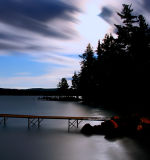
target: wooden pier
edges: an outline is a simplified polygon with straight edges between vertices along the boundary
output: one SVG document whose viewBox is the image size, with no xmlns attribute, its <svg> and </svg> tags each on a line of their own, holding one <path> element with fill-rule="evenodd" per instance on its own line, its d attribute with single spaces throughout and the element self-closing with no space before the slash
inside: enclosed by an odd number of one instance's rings
<svg viewBox="0 0 150 160">
<path fill-rule="evenodd" d="M 27 119 L 28 128 L 31 128 L 35 126 L 36 127 L 40 128 L 41 122 L 46 119 L 55 119 L 64 120 L 68 120 L 68 132 L 69 132 L 71 128 L 76 127 L 74 128 L 78 128 L 80 123 L 83 121 L 105 121 L 110 119 L 110 117 L 78 117 L 62 116 L 48 116 L 32 115 L 25 115 L 9 114 L 0 114 L 0 124 L 3 124 L 5 126 L 8 119 L 9 118 L 14 118 Z"/>
</svg>

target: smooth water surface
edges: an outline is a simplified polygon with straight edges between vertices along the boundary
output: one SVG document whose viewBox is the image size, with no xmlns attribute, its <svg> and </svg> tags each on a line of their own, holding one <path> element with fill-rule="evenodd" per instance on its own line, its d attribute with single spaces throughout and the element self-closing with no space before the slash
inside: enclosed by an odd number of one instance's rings
<svg viewBox="0 0 150 160">
<path fill-rule="evenodd" d="M 33 128 L 29 130 L 27 128 L 27 120 L 21 119 L 8 119 L 6 128 L 0 125 L 0 160 L 141 160 L 145 160 L 150 159 L 149 150 L 149 143 L 146 144 L 140 143 L 136 140 L 128 138 L 122 138 L 114 140 L 107 140 L 104 136 L 100 135 L 95 135 L 88 137 L 80 134 L 79 130 L 72 130 L 68 134 L 67 129 L 68 122 L 65 120 L 44 120 L 41 125 L 41 129 Z M 37 100 L 37 97 L 19 96 L 0 96 L 0 113 L 17 114 L 30 114 L 39 115 L 74 116 L 111 116 L 116 113 L 106 111 L 101 107 L 95 107 L 83 105 L 75 102 L 69 102 L 47 101 L 41 101 Z M 100 122 L 89 122 L 92 124 L 97 124 Z M 81 126 L 88 122 L 85 122 L 81 124 L 80 128 Z"/>
</svg>

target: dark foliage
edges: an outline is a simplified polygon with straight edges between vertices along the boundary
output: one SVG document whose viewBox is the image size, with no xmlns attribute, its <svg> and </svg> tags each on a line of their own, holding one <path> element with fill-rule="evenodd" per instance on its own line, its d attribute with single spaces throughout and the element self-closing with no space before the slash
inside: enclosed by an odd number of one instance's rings
<svg viewBox="0 0 150 160">
<path fill-rule="evenodd" d="M 98 46 L 96 52 L 97 55 L 94 55 L 95 53 L 89 43 L 84 53 L 80 56 L 82 60 L 81 63 L 81 69 L 79 73 L 74 75 L 72 83 L 74 90 L 78 90 L 78 94 L 82 95 L 83 100 L 87 102 L 110 103 L 148 103 L 148 92 L 150 89 L 150 80 L 149 76 L 150 66 L 150 29 L 143 16 L 139 15 L 137 16 L 133 14 L 133 10 L 130 5 L 123 4 L 123 8 L 121 12 L 116 14 L 122 19 L 122 25 L 115 25 L 117 31 L 117 35 L 115 39 L 111 34 L 106 34 L 106 35 L 102 42 L 98 41 Z"/>
<path fill-rule="evenodd" d="M 68 95 L 69 91 L 69 86 L 67 81 L 66 78 L 62 78 L 60 82 L 58 83 L 57 88 L 58 86 L 58 91 L 60 95 Z"/>
</svg>

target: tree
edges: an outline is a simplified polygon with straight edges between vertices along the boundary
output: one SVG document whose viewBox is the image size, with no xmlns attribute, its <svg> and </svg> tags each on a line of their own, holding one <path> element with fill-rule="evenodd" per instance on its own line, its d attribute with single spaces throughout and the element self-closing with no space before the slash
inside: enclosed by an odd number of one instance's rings
<svg viewBox="0 0 150 160">
<path fill-rule="evenodd" d="M 118 45 L 121 50 L 122 48 L 123 53 L 127 53 L 131 56 L 133 56 L 132 45 L 131 43 L 133 42 L 133 38 L 135 34 L 136 29 L 137 31 L 137 26 L 135 25 L 134 24 L 138 22 L 137 16 L 133 15 L 133 9 L 130 7 L 133 5 L 129 5 L 123 4 L 123 8 L 121 12 L 122 13 L 117 13 L 120 17 L 122 21 L 123 25 L 116 25 L 115 23 L 115 25 L 117 29 L 117 34 L 118 36 L 117 41 L 117 45 Z"/>
<path fill-rule="evenodd" d="M 94 74 L 93 76 L 94 70 L 95 60 L 94 53 L 93 49 L 90 44 L 88 44 L 85 51 L 80 57 L 82 58 L 81 65 L 80 77 L 79 90 L 80 90 L 82 95 L 83 95 L 83 98 L 85 98 L 89 100 L 91 98 L 88 98 L 92 95 L 91 93 L 95 94 L 93 92 L 94 86 L 92 85 L 95 85 L 94 80 Z"/>
<path fill-rule="evenodd" d="M 150 42 L 150 30 L 148 25 L 145 20 L 145 19 L 142 15 L 136 16 L 133 14 L 133 10 L 131 7 L 131 5 L 127 5 L 123 4 L 123 8 L 121 13 L 118 13 L 118 14 L 122 20 L 123 24 L 121 25 L 116 25 L 118 38 L 116 40 L 117 47 L 118 45 L 120 49 L 120 51 L 118 52 L 122 53 L 124 63 L 122 63 L 123 65 L 125 76 L 123 77 L 125 86 L 126 90 L 130 91 L 130 94 L 128 91 L 127 95 L 138 97 L 139 96 L 142 100 L 143 95 L 140 94 L 150 87 L 148 82 L 149 80 L 148 75 L 150 67 L 150 56 L 149 52 L 150 52 L 149 46 Z"/>
<path fill-rule="evenodd" d="M 136 16 L 132 14 L 133 10 L 132 8 L 131 10 L 131 7 L 132 5 L 123 4 L 123 6 L 122 4 L 123 8 L 121 12 L 122 13 L 117 13 L 123 21 L 123 22 L 125 25 L 125 26 L 129 27 L 129 28 L 133 26 L 133 23 L 139 22 L 137 20 L 137 16 Z"/>
<path fill-rule="evenodd" d="M 150 34 L 150 30 L 148 25 L 145 20 L 145 18 L 141 15 L 137 16 L 133 15 L 133 10 L 130 5 L 123 4 L 123 8 L 121 13 L 118 13 L 123 22 L 123 25 L 116 25 L 118 37 L 116 41 L 117 41 L 117 45 L 122 49 L 122 53 L 125 54 L 125 53 L 132 58 L 133 64 L 134 62 L 137 67 L 140 63 L 141 64 L 145 63 L 145 61 L 149 61 L 150 57 L 149 56 L 149 48 Z"/>
<path fill-rule="evenodd" d="M 74 71 L 74 75 L 72 77 L 72 84 L 71 88 L 72 90 L 72 94 L 78 98 L 79 94 L 79 89 L 80 79 L 80 75 L 75 72 Z"/>
<path fill-rule="evenodd" d="M 79 88 L 79 73 L 78 75 L 75 71 L 74 74 L 72 77 L 72 84 L 71 88 L 75 90 L 78 90 Z"/>
<path fill-rule="evenodd" d="M 82 70 L 86 69 L 91 68 L 92 64 L 93 66 L 94 60 L 94 52 L 92 47 L 90 43 L 87 45 L 87 47 L 85 51 L 81 56 L 80 54 L 80 58 L 82 58 L 81 65 L 81 69 L 84 69 Z"/>
<path fill-rule="evenodd" d="M 145 20 L 145 18 L 141 15 L 139 15 L 138 18 L 138 24 L 137 31 L 135 35 L 133 43 L 135 47 L 134 46 L 135 52 L 134 50 L 135 54 L 134 56 L 136 63 L 141 64 L 149 62 L 150 58 L 149 54 L 150 48 L 149 50 L 150 36 L 150 30 L 148 25 Z"/>
<path fill-rule="evenodd" d="M 134 15 L 133 10 L 130 5 L 123 4 L 123 8 L 121 13 L 117 13 L 122 21 L 121 25 L 116 24 L 115 26 L 117 30 L 117 37 L 115 38 L 110 34 L 106 34 L 102 42 L 98 41 L 98 44 L 96 52 L 97 56 L 95 56 L 92 46 L 88 44 L 84 53 L 79 57 L 82 59 L 80 64 L 82 68 L 78 74 L 75 72 L 72 78 L 72 91 L 78 90 L 78 92 L 82 97 L 84 101 L 95 101 L 95 96 L 97 101 L 104 100 L 103 102 L 110 100 L 111 102 L 114 100 L 119 101 L 123 101 L 132 100 L 134 96 L 139 98 L 143 96 L 139 93 L 144 93 L 144 88 L 150 89 L 150 80 L 149 76 L 150 64 L 150 29 L 143 16 L 141 15 L 138 16 Z M 62 84 L 61 82 L 58 87 L 61 88 Z"/>
<path fill-rule="evenodd" d="M 60 82 L 59 82 L 57 86 L 61 91 L 65 91 L 68 90 L 69 86 L 67 82 L 66 78 L 62 78 Z"/>
<path fill-rule="evenodd" d="M 104 92 L 101 90 L 106 90 L 106 85 L 111 84 L 107 82 L 112 80 L 110 78 L 110 77 L 112 73 L 114 64 L 114 59 L 112 58 L 116 57 L 115 54 L 116 54 L 115 45 L 115 41 L 114 37 L 110 34 L 106 34 L 101 44 L 98 41 L 97 54 L 99 55 L 97 59 L 97 64 L 95 68 L 95 74 L 94 78 L 96 83 L 96 87 L 97 93 L 99 89 L 99 92 Z"/>
<path fill-rule="evenodd" d="M 100 40 L 98 40 L 98 44 L 96 52 L 97 54 L 97 59 L 100 60 L 102 55 L 101 44 L 100 45 Z"/>
</svg>

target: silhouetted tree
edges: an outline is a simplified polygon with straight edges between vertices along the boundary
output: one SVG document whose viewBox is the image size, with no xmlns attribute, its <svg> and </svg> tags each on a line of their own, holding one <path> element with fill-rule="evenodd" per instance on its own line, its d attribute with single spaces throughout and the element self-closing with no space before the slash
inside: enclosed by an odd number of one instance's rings
<svg viewBox="0 0 150 160">
<path fill-rule="evenodd" d="M 81 65 L 80 80 L 79 89 L 81 92 L 83 96 L 86 100 L 92 95 L 91 92 L 93 93 L 94 77 L 93 75 L 94 69 L 95 60 L 94 53 L 93 49 L 89 43 L 84 53 L 81 55 L 79 56 L 82 58 Z"/>
<path fill-rule="evenodd" d="M 68 94 L 68 92 L 69 86 L 67 81 L 66 78 L 62 78 L 60 82 L 59 82 L 57 86 L 59 90 L 60 93 L 63 94 Z"/>
<path fill-rule="evenodd" d="M 74 74 L 72 77 L 72 87 L 71 85 L 72 93 L 73 95 L 77 96 L 78 99 L 79 93 L 79 88 L 80 78 L 79 73 L 78 75 L 75 71 Z"/>
<path fill-rule="evenodd" d="M 121 24 L 115 24 L 115 26 L 117 31 L 115 39 L 112 34 L 106 34 L 102 42 L 98 41 L 98 45 L 96 51 L 95 51 L 97 55 L 95 57 L 93 49 L 89 43 L 85 51 L 80 57 L 81 59 L 81 69 L 79 74 L 75 73 L 72 78 L 72 89 L 77 90 L 80 95 L 82 95 L 84 101 L 99 101 L 104 103 L 109 101 L 112 103 L 113 101 L 117 102 L 122 101 L 127 103 L 131 100 L 135 102 L 139 100 L 142 101 L 147 96 L 145 91 L 150 89 L 150 80 L 149 76 L 150 66 L 150 30 L 149 26 L 146 22 L 145 18 L 141 15 L 134 15 L 133 10 L 131 5 L 123 4 L 123 8 L 121 12 L 116 14 L 121 18 L 122 22 Z"/>
<path fill-rule="evenodd" d="M 133 10 L 131 7 L 132 5 L 123 4 L 123 6 L 122 4 L 123 8 L 121 12 L 122 13 L 117 13 L 123 21 L 123 23 L 128 27 L 130 28 L 134 25 L 132 24 L 137 22 L 136 18 L 137 20 L 137 18 L 138 17 L 132 14 Z"/>
<path fill-rule="evenodd" d="M 66 90 L 70 87 L 69 86 L 67 82 L 66 78 L 62 78 L 60 82 L 59 82 L 57 86 L 59 89 Z"/>
<path fill-rule="evenodd" d="M 100 45 L 100 40 L 98 40 L 98 44 L 96 52 L 97 54 L 97 59 L 100 60 L 102 55 L 101 44 Z"/>
<path fill-rule="evenodd" d="M 129 5 L 123 4 L 123 8 L 121 12 L 122 13 L 117 13 L 120 17 L 123 23 L 123 25 L 116 25 L 115 23 L 115 25 L 117 29 L 117 33 L 118 37 L 117 40 L 117 44 L 121 50 L 125 52 L 122 53 L 127 53 L 131 55 L 129 56 L 133 56 L 132 49 L 132 44 L 131 44 L 133 41 L 133 36 L 136 30 L 137 26 L 134 26 L 134 24 L 138 22 L 137 17 L 138 16 L 133 15 L 133 9 L 131 9 L 131 5 Z"/>
<path fill-rule="evenodd" d="M 136 57 L 134 57 L 137 63 L 143 63 L 147 62 L 146 63 L 150 60 L 149 53 L 150 49 L 149 51 L 150 35 L 150 30 L 147 23 L 146 24 L 145 18 L 141 15 L 139 15 L 138 18 L 138 26 L 136 32 L 134 36 L 133 42 L 134 50 L 135 54 L 133 55 Z"/>
<path fill-rule="evenodd" d="M 87 69 L 86 70 L 90 69 L 93 65 L 94 61 L 94 56 L 93 47 L 92 49 L 90 42 L 87 46 L 86 50 L 85 51 L 81 56 L 80 54 L 80 58 L 82 58 L 81 65 L 81 69 L 83 70 Z"/>
<path fill-rule="evenodd" d="M 75 90 L 78 90 L 79 86 L 79 76 L 75 71 L 74 74 L 72 77 L 72 84 L 71 88 Z"/>
</svg>

